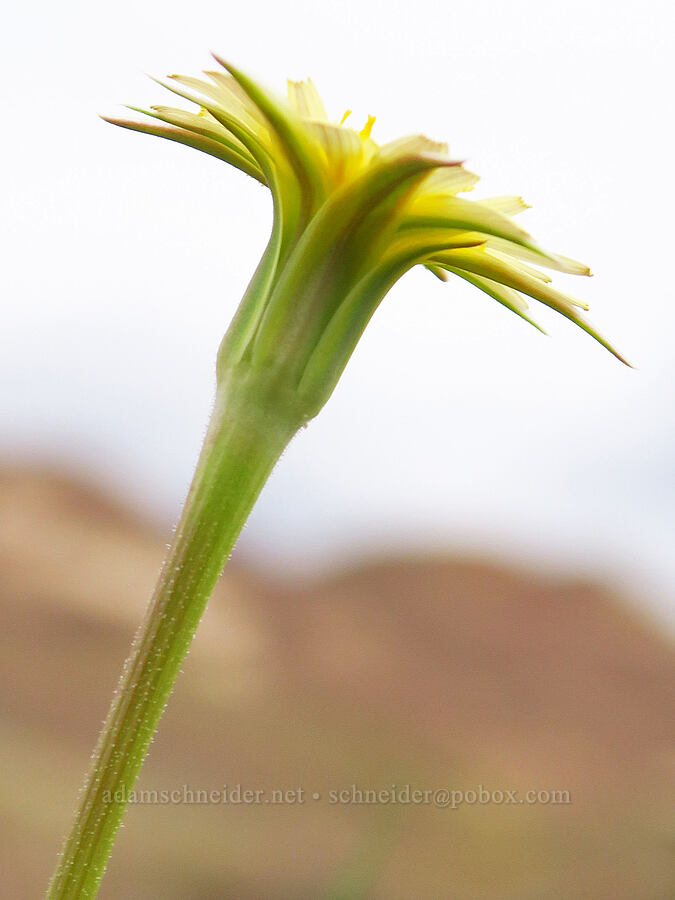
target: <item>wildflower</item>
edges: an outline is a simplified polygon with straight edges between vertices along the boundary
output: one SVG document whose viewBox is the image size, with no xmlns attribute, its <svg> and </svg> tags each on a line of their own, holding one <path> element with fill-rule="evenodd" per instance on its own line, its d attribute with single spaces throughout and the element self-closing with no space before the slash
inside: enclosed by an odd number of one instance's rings
<svg viewBox="0 0 675 900">
<path fill-rule="evenodd" d="M 472 200 L 462 197 L 474 187 L 479 178 L 448 155 L 447 146 L 416 135 L 380 145 L 372 139 L 373 116 L 360 131 L 350 128 L 348 111 L 339 122 L 330 120 L 312 80 L 288 83 L 287 100 L 274 96 L 241 71 L 216 56 L 221 69 L 205 72 L 206 79 L 175 75 L 160 84 L 196 105 L 196 112 L 160 105 L 147 110 L 132 108 L 156 120 L 151 123 L 111 119 L 116 125 L 183 143 L 230 163 L 272 190 L 275 218 L 269 245 L 223 345 L 221 356 L 229 365 L 245 356 L 254 367 L 274 366 L 281 378 L 290 379 L 312 415 L 327 399 L 372 314 L 393 284 L 412 266 L 423 265 L 443 281 L 454 275 L 472 284 L 539 329 L 529 314 L 527 296 L 565 315 L 622 360 L 616 350 L 580 315 L 588 305 L 552 287 L 551 278 L 537 266 L 579 275 L 591 274 L 584 264 L 544 251 L 511 217 L 528 207 L 519 196 Z"/>
<path fill-rule="evenodd" d="M 161 106 L 145 111 L 155 122 L 110 120 L 121 126 L 186 144 L 235 166 L 270 189 L 274 205 L 273 229 L 265 252 L 218 352 L 216 401 L 194 478 L 148 611 L 126 663 L 95 752 L 75 821 L 48 890 L 50 900 L 95 897 L 130 793 L 197 626 L 217 580 L 262 487 L 290 439 L 326 402 L 369 320 L 388 290 L 414 265 L 423 265 L 443 281 L 454 275 L 471 283 L 531 323 L 525 297 L 533 298 L 561 313 L 619 355 L 580 315 L 586 305 L 556 290 L 537 265 L 575 274 L 590 274 L 583 264 L 543 251 L 511 217 L 526 207 L 518 196 L 471 201 L 463 197 L 479 179 L 448 154 L 447 146 L 416 135 L 380 145 L 372 139 L 373 117 L 358 132 L 349 126 L 347 113 L 339 123 L 330 121 L 312 81 L 289 83 L 287 101 L 275 98 L 242 72 L 218 59 L 223 69 L 206 73 L 207 80 L 173 75 L 165 86 L 196 104 L 197 112 Z"/>
</svg>

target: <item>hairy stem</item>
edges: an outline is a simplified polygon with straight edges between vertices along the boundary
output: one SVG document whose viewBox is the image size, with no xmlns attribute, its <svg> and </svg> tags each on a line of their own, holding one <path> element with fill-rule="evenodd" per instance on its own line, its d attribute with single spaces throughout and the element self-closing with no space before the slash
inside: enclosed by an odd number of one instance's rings
<svg viewBox="0 0 675 900">
<path fill-rule="evenodd" d="M 191 641 L 217 580 L 258 495 L 279 457 L 303 421 L 295 409 L 274 391 L 274 380 L 269 378 L 267 388 L 258 378 L 222 378 L 213 415 L 183 512 L 146 616 L 135 638 L 94 754 L 73 827 L 47 891 L 49 900 L 95 897 L 135 782 Z"/>
</svg>

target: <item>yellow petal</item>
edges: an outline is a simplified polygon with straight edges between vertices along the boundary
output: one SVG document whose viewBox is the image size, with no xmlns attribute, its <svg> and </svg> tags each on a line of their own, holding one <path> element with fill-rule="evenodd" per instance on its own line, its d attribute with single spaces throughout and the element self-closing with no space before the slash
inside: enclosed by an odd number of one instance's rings
<svg viewBox="0 0 675 900">
<path fill-rule="evenodd" d="M 448 154 L 448 146 L 446 143 L 436 142 L 422 135 L 410 135 L 394 140 L 383 145 L 381 145 L 380 150 L 381 155 L 386 158 L 415 154 L 424 154 L 444 156 Z"/>
<path fill-rule="evenodd" d="M 485 198 L 480 200 L 479 202 L 505 215 L 514 215 L 531 208 L 520 196 L 497 196 L 499 197 Z"/>
<path fill-rule="evenodd" d="M 552 280 L 548 274 L 538 269 L 528 265 L 516 258 L 516 254 L 510 253 L 510 247 L 515 246 L 497 238 L 488 238 L 485 243 L 485 252 L 492 256 L 505 262 L 514 268 L 532 277 L 549 284 Z M 505 250 L 499 250 L 500 246 L 509 248 Z"/>
<path fill-rule="evenodd" d="M 328 117 L 322 100 L 312 80 L 308 79 L 304 81 L 296 81 L 288 80 L 287 85 L 288 99 L 291 106 L 299 115 L 305 118 L 320 121 L 328 121 Z"/>
<path fill-rule="evenodd" d="M 435 255 L 431 262 L 439 262 L 498 282 L 521 292 L 568 316 L 576 315 L 575 307 L 586 309 L 586 304 L 557 290 L 551 286 L 531 276 L 505 261 L 498 259 L 482 248 L 463 250 L 453 250 Z"/>
<path fill-rule="evenodd" d="M 534 247 L 530 235 L 504 215 L 479 203 L 452 196 L 426 196 L 422 194 L 411 204 L 409 217 L 402 223 L 402 227 L 420 229 L 432 228 L 439 229 L 461 229 L 502 238 L 527 247 Z"/>
<path fill-rule="evenodd" d="M 581 262 L 540 249 L 536 250 L 531 250 L 511 242 L 492 237 L 488 241 L 489 246 L 502 253 L 540 266 L 570 274 L 590 276 L 590 268 Z"/>
<path fill-rule="evenodd" d="M 460 165 L 451 168 L 436 170 L 429 175 L 425 181 L 421 193 L 428 195 L 438 194 L 455 196 L 456 193 L 471 191 L 481 178 Z"/>
</svg>

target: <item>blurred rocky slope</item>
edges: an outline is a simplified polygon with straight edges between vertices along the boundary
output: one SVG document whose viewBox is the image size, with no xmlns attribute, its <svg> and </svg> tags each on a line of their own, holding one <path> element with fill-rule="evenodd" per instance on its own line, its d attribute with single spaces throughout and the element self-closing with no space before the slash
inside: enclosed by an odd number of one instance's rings
<svg viewBox="0 0 675 900">
<path fill-rule="evenodd" d="M 211 603 L 141 778 L 141 789 L 182 790 L 304 790 L 304 804 L 148 804 L 131 806 L 101 893 L 102 898 L 283 898 L 352 897 L 475 900 L 568 900 L 662 900 L 675 895 L 672 836 L 675 663 L 671 649 L 655 630 L 599 585 L 544 577 L 483 562 L 433 558 L 382 560 L 318 581 L 290 584 L 232 562 Z M 74 804 L 75 794 L 129 644 L 157 574 L 166 539 L 92 486 L 45 471 L 9 467 L 0 473 L 0 895 L 18 899 L 40 897 Z M 330 804 L 330 790 L 388 789 L 399 788 L 507 791 L 566 790 L 570 804 L 464 804 L 455 810 L 427 804 Z"/>
</svg>

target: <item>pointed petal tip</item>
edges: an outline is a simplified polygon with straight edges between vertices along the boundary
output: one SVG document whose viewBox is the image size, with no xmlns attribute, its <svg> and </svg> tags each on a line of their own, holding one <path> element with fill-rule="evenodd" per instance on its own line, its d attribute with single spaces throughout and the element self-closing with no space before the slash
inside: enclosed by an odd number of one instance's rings
<svg viewBox="0 0 675 900">
<path fill-rule="evenodd" d="M 533 243 L 528 248 L 543 258 L 539 264 L 550 268 L 554 268 L 566 274 L 579 275 L 591 277 L 593 274 L 589 266 L 581 262 L 550 251 L 538 244 Z"/>
<path fill-rule="evenodd" d="M 578 326 L 608 351 L 619 361 L 632 370 L 635 368 L 602 334 L 597 331 L 591 323 L 579 314 L 562 313 Z"/>
<path fill-rule="evenodd" d="M 436 265 L 430 264 L 425 264 L 425 268 L 433 274 L 438 279 L 443 282 L 447 282 L 449 279 L 449 274 L 441 267 Z"/>
<path fill-rule="evenodd" d="M 561 270 L 567 273 L 567 274 L 580 275 L 584 277 L 592 277 L 593 273 L 590 268 L 590 267 L 580 262 L 563 257 L 550 254 L 550 258 L 557 260 L 561 265 Z"/>
<path fill-rule="evenodd" d="M 210 51 L 211 55 L 216 62 L 227 71 L 231 74 L 234 74 L 232 70 L 234 68 L 233 65 L 226 60 L 220 55 L 214 51 Z"/>
<path fill-rule="evenodd" d="M 636 366 L 635 366 L 625 358 L 622 354 L 606 341 L 604 339 L 599 341 L 614 357 L 626 367 L 632 370 L 636 370 Z M 598 340 L 597 336 L 595 340 Z"/>
<path fill-rule="evenodd" d="M 153 75 L 149 73 L 145 73 L 147 78 L 151 80 L 162 87 L 166 88 L 167 86 L 166 82 L 162 78 Z M 179 76 L 173 75 L 165 76 L 170 79 L 178 77 Z"/>
<path fill-rule="evenodd" d="M 110 124 L 123 128 L 137 131 L 142 130 L 141 123 L 132 119 L 120 118 L 98 114 L 100 119 Z M 133 107 L 125 107 L 131 109 Z M 141 109 L 139 112 L 143 112 Z"/>
<path fill-rule="evenodd" d="M 117 118 L 112 116 L 108 116 L 103 114 L 98 114 L 98 117 L 102 120 L 108 123 L 124 127 L 127 121 L 121 118 Z"/>
</svg>

